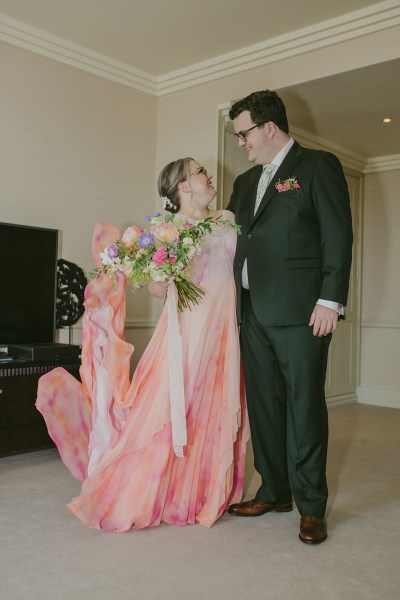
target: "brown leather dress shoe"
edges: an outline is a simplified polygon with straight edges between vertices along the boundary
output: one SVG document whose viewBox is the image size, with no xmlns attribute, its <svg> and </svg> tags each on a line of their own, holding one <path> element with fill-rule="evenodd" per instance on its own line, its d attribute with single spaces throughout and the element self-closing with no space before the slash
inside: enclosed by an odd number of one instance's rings
<svg viewBox="0 0 400 600">
<path fill-rule="evenodd" d="M 299 538 L 303 543 L 312 544 L 317 544 L 322 542 L 327 539 L 327 531 L 325 522 L 323 518 L 310 516 L 302 516 L 301 520 Z"/>
<path fill-rule="evenodd" d="M 268 503 L 258 499 L 254 499 L 249 501 L 233 504 L 229 507 L 228 512 L 234 516 L 253 517 L 260 516 L 268 512 L 289 512 L 293 510 L 293 507 L 291 502 L 283 504 L 273 503 Z"/>
</svg>

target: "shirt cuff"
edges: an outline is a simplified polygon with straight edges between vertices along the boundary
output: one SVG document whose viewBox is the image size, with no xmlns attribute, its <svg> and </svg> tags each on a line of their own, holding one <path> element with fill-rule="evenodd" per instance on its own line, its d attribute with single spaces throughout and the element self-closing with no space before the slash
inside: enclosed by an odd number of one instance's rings
<svg viewBox="0 0 400 600">
<path fill-rule="evenodd" d="M 247 264 L 247 258 L 246 258 L 243 265 L 242 274 L 242 287 L 246 289 L 249 289 L 248 275 Z"/>
<path fill-rule="evenodd" d="M 335 310 L 338 314 L 343 316 L 344 314 L 344 307 L 343 305 L 336 302 L 325 300 L 323 299 L 319 299 L 316 304 L 322 305 L 331 309 Z"/>
</svg>

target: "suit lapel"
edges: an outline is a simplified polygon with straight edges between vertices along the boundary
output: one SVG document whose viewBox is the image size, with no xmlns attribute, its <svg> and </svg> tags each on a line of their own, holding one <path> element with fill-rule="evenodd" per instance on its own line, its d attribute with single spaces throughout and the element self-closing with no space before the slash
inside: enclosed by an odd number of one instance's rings
<svg viewBox="0 0 400 600">
<path fill-rule="evenodd" d="M 247 186 L 246 187 L 247 190 L 246 195 L 246 199 L 245 203 L 248 221 L 251 223 L 253 219 L 258 183 L 261 174 L 262 166 L 252 169 L 252 173 L 249 173 L 250 178 Z"/>
<path fill-rule="evenodd" d="M 275 186 L 279 179 L 286 179 L 294 175 L 292 175 L 294 169 L 301 158 L 302 150 L 300 145 L 296 142 L 294 142 L 287 155 L 279 167 L 273 178 L 269 183 L 265 193 L 256 214 L 252 219 L 252 222 L 255 222 L 277 192 Z M 255 200 L 255 193 L 252 203 L 252 210 L 254 213 Z"/>
</svg>

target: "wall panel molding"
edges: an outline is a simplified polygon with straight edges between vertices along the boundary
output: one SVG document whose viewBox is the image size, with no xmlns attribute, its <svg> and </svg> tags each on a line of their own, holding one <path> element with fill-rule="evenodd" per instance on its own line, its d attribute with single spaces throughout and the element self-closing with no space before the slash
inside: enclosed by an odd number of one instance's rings
<svg viewBox="0 0 400 600">
<path fill-rule="evenodd" d="M 125 329 L 131 329 L 129 330 L 138 329 L 154 329 L 158 321 L 153 321 L 146 319 L 127 319 L 125 323 Z M 79 323 L 74 325 L 72 329 L 82 331 L 82 325 L 83 324 Z"/>
<path fill-rule="evenodd" d="M 381 329 L 400 329 L 400 323 L 396 322 L 384 322 L 366 321 L 362 321 L 361 324 L 361 328 L 365 328 L 366 329 L 370 328 Z"/>
</svg>

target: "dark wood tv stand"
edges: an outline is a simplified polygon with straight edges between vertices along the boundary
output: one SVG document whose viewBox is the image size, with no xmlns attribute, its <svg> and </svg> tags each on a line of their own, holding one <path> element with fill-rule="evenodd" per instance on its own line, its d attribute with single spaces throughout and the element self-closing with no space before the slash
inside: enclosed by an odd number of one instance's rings
<svg viewBox="0 0 400 600">
<path fill-rule="evenodd" d="M 25 452 L 38 450 L 55 446 L 48 434 L 44 420 L 42 416 L 35 407 L 38 379 L 44 374 L 57 367 L 63 367 L 79 380 L 80 359 L 69 359 L 64 361 L 58 360 L 37 361 L 19 360 L 0 363 L 0 457 Z"/>
</svg>

